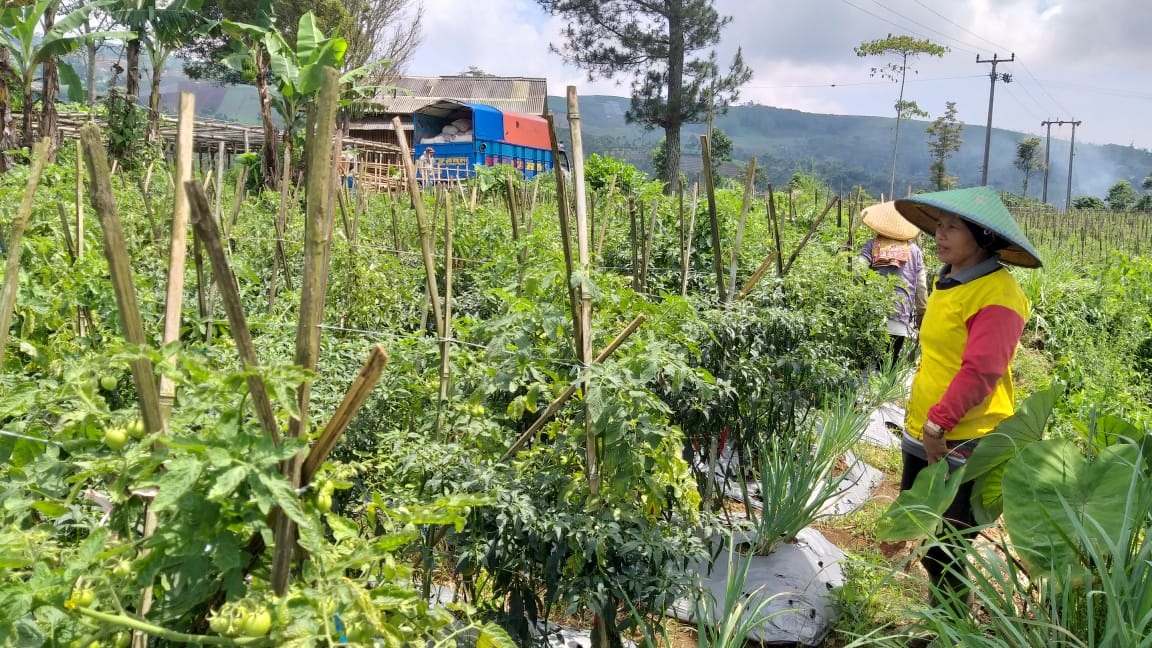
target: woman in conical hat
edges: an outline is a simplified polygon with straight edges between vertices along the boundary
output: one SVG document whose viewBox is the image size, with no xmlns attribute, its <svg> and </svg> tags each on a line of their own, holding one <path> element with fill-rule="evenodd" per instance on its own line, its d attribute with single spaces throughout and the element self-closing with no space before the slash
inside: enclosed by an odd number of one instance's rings
<svg viewBox="0 0 1152 648">
<path fill-rule="evenodd" d="M 893 364 L 898 362 L 905 339 L 913 335 L 916 325 L 923 313 L 927 301 L 926 272 L 922 249 L 913 240 L 920 231 L 917 227 L 902 217 L 895 207 L 893 201 L 889 201 L 865 208 L 862 213 L 862 222 L 876 233 L 875 237 L 865 243 L 860 254 L 861 259 L 880 274 L 897 276 L 899 280 L 895 289 L 894 307 L 886 322 Z"/>
<path fill-rule="evenodd" d="M 915 195 L 895 201 L 895 208 L 909 221 L 936 239 L 937 253 L 944 266 L 935 278 L 920 333 L 921 359 L 911 390 L 904 430 L 902 490 L 910 489 L 922 468 L 944 459 L 952 470 L 963 465 L 977 443 L 1015 410 L 1011 364 L 1030 311 L 1029 301 L 1003 263 L 1027 267 L 1041 266 L 1038 254 L 995 193 L 983 187 Z M 946 544 L 937 544 L 926 553 L 923 563 L 930 576 L 936 603 L 967 601 L 963 585 L 966 561 Z M 965 482 L 944 516 L 959 531 L 976 524 L 971 503 L 973 483 Z"/>
</svg>

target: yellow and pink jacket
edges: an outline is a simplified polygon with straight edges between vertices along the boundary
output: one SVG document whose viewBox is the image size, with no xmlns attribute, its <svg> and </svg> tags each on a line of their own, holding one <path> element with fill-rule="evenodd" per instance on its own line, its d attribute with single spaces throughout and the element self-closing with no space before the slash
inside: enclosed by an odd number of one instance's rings
<svg viewBox="0 0 1152 648">
<path fill-rule="evenodd" d="M 1017 346 L 1030 312 L 1029 302 L 1013 276 L 1003 267 L 995 267 L 992 271 L 967 281 L 959 282 L 938 278 L 929 299 L 920 337 L 922 357 L 912 388 L 906 420 L 906 430 L 913 438 L 922 439 L 922 427 L 929 418 L 947 431 L 946 439 L 956 441 L 982 437 L 1015 411 L 1011 365 Z"/>
</svg>

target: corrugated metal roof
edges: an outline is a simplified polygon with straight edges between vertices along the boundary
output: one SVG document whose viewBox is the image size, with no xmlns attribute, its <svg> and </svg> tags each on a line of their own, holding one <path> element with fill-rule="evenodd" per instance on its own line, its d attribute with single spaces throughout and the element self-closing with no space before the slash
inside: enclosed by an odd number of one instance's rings
<svg viewBox="0 0 1152 648">
<path fill-rule="evenodd" d="M 392 114 L 410 113 L 419 108 L 440 99 L 451 99 L 459 101 L 491 105 L 502 110 L 544 116 L 547 97 L 547 80 L 542 78 L 453 76 L 449 77 L 396 77 L 385 81 L 385 85 L 392 86 L 400 91 L 384 90 L 378 92 L 373 102 L 381 113 Z"/>
</svg>

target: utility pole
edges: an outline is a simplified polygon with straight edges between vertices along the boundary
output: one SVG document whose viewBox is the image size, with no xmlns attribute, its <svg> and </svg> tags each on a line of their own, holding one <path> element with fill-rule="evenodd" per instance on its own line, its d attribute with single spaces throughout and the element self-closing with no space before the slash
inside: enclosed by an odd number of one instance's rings
<svg viewBox="0 0 1152 648">
<path fill-rule="evenodd" d="M 992 66 L 990 75 L 991 83 L 986 131 L 986 135 L 982 175 L 982 185 L 987 186 L 990 144 L 991 135 L 995 85 L 999 77 L 1004 83 L 1011 83 L 1011 75 L 1006 73 L 998 75 L 996 71 L 997 64 L 1003 62 L 1013 62 L 1015 57 L 1013 52 L 1010 59 L 1000 59 L 996 53 L 991 59 L 983 59 L 977 54 L 976 63 L 990 63 Z"/>
<path fill-rule="evenodd" d="M 1072 133 L 1070 145 L 1069 162 L 1065 211 L 1070 210 L 1071 202 L 1072 181 L 1073 173 L 1073 164 L 1075 141 L 1075 135 L 1076 127 L 1080 125 L 1080 120 L 1069 122 L 1072 126 Z"/>
<path fill-rule="evenodd" d="M 1041 122 L 1041 125 L 1047 127 L 1047 132 L 1045 153 L 1044 182 L 1042 198 L 1042 203 L 1047 204 L 1047 198 L 1049 175 L 1049 171 L 1051 126 L 1054 125 L 1060 126 L 1066 124 L 1073 124 L 1073 121 L 1055 120 L 1046 120 Z"/>
</svg>

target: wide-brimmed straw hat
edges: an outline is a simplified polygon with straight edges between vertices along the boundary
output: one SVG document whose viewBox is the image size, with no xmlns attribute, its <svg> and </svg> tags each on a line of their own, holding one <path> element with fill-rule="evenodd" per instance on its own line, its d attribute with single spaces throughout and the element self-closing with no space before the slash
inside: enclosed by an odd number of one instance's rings
<svg viewBox="0 0 1152 648">
<path fill-rule="evenodd" d="M 927 233 L 934 235 L 941 214 L 951 214 L 992 232 L 1005 242 L 1005 246 L 996 251 L 1003 262 L 1029 268 L 1040 268 L 1042 263 L 1037 252 L 995 192 L 985 187 L 975 187 L 915 195 L 895 200 L 895 207 L 903 217 Z"/>
<path fill-rule="evenodd" d="M 865 208 L 862 212 L 862 223 L 883 237 L 903 241 L 912 240 L 919 232 L 919 227 L 905 219 L 897 210 L 894 205 L 894 201 L 888 201 Z"/>
</svg>

